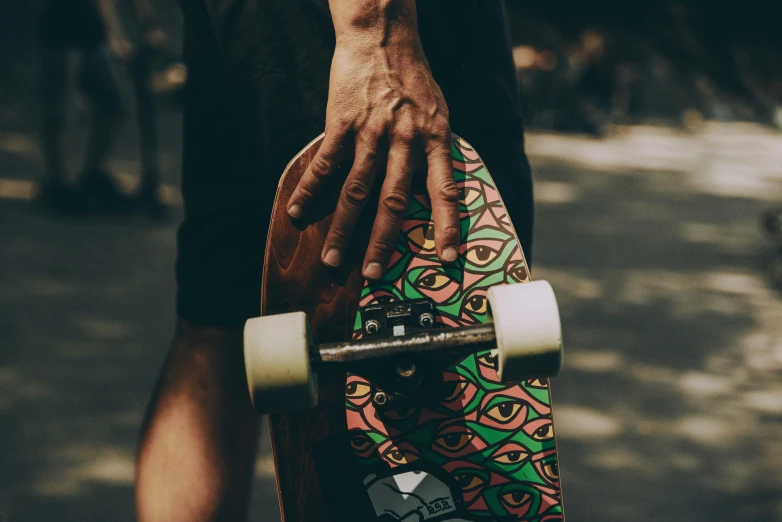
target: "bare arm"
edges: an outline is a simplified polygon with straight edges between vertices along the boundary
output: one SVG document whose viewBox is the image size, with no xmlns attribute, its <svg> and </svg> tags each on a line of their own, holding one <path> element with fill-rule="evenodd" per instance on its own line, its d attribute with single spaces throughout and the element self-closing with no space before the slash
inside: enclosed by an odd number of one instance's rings
<svg viewBox="0 0 782 522">
<path fill-rule="evenodd" d="M 380 278 L 390 256 L 408 204 L 411 180 L 415 169 L 424 166 L 428 167 L 427 188 L 431 199 L 437 252 L 443 263 L 456 260 L 460 240 L 458 206 L 459 192 L 453 176 L 450 151 L 450 131 L 447 106 L 440 90 L 432 77 L 418 34 L 415 0 L 329 0 L 337 41 L 332 64 L 326 122 L 326 136 L 318 153 L 305 173 L 289 203 L 288 210 L 292 217 L 302 217 L 325 181 L 339 163 L 343 145 L 352 137 L 355 141 L 355 160 L 345 184 L 322 254 L 324 264 L 335 266 L 340 265 L 348 242 L 367 200 L 376 176 L 386 172 L 380 195 L 380 203 L 363 267 L 364 276 L 371 279 Z"/>
<path fill-rule="evenodd" d="M 147 26 L 152 24 L 155 16 L 154 10 L 152 4 L 150 0 L 134 0 L 134 4 L 136 15 L 139 21 L 142 26 Z"/>
<path fill-rule="evenodd" d="M 119 57 L 125 59 L 130 57 L 133 53 L 133 47 L 126 36 L 117 12 L 116 7 L 115 0 L 96 0 L 98 9 L 106 30 L 110 48 Z"/>
<path fill-rule="evenodd" d="M 135 14 L 145 40 L 151 47 L 160 49 L 166 47 L 168 43 L 168 38 L 166 34 L 156 22 L 155 12 L 151 0 L 134 0 L 134 6 Z"/>
</svg>

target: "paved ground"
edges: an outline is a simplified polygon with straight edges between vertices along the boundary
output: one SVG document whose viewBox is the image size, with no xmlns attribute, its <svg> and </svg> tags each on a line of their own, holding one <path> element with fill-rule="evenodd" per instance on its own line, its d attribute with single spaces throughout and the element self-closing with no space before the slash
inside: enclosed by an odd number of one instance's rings
<svg viewBox="0 0 782 522">
<path fill-rule="evenodd" d="M 534 277 L 549 279 L 559 293 L 567 342 L 566 371 L 554 381 L 553 388 L 566 507 L 571 521 L 782 521 L 782 308 L 779 297 L 766 287 L 760 268 L 771 250 L 758 233 L 757 215 L 765 206 L 782 201 L 782 137 L 749 125 L 712 125 L 693 135 L 650 126 L 627 129 L 604 141 L 552 135 L 531 135 L 528 142 L 537 181 L 538 217 Z M 174 228 L 181 212 L 174 189 L 167 192 L 177 218 L 168 225 L 154 226 L 144 222 L 63 222 L 40 215 L 28 199 L 41 164 L 32 135 L 0 134 L 0 461 L 0 521 L 133 520 L 132 487 L 134 445 L 143 410 L 173 327 Z M 268 446 L 265 442 L 253 498 L 252 521 L 278 521 Z M 165 159 L 169 185 L 176 186 L 177 121 L 170 117 L 164 123 L 170 151 Z M 126 136 L 116 171 L 134 174 L 132 136 Z"/>
</svg>

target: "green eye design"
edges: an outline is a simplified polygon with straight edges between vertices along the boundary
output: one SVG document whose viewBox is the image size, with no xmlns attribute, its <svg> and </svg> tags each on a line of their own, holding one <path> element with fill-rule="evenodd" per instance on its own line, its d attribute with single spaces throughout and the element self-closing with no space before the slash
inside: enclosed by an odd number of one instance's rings
<svg viewBox="0 0 782 522">
<path fill-rule="evenodd" d="M 532 437 L 533 438 L 538 441 L 551 440 L 554 436 L 553 425 L 550 423 L 539 428 L 533 432 Z"/>
<path fill-rule="evenodd" d="M 434 226 L 431 224 L 426 224 L 414 228 L 408 232 L 408 239 L 424 251 L 433 251 L 435 247 L 434 234 Z"/>
<path fill-rule="evenodd" d="M 485 413 L 486 415 L 497 422 L 503 424 L 509 422 L 514 418 L 521 408 L 521 406 L 518 402 L 510 401 L 505 401 L 493 407 Z"/>
<path fill-rule="evenodd" d="M 482 314 L 486 313 L 488 304 L 487 298 L 483 295 L 474 295 L 465 302 L 464 308 L 470 312 L 476 314 Z"/>
<path fill-rule="evenodd" d="M 495 461 L 502 464 L 516 464 L 523 461 L 529 456 L 529 454 L 520 450 L 513 450 L 502 454 L 495 457 L 494 458 Z"/>
<path fill-rule="evenodd" d="M 501 499 L 503 503 L 504 503 L 511 508 L 518 508 L 529 502 L 531 499 L 531 495 L 523 491 L 513 491 L 502 495 Z"/>
<path fill-rule="evenodd" d="M 447 285 L 451 280 L 446 275 L 435 272 L 431 272 L 418 278 L 416 281 L 416 285 L 424 289 L 437 291 L 441 289 Z"/>
<path fill-rule="evenodd" d="M 454 476 L 454 478 L 459 486 L 463 492 L 468 492 L 473 491 L 481 487 L 485 482 L 483 478 L 478 475 L 467 473 L 461 473 Z"/>
<path fill-rule="evenodd" d="M 466 258 L 468 262 L 478 267 L 482 267 L 486 266 L 496 259 L 499 255 L 498 251 L 487 246 L 480 245 L 470 248 L 466 253 Z"/>
</svg>

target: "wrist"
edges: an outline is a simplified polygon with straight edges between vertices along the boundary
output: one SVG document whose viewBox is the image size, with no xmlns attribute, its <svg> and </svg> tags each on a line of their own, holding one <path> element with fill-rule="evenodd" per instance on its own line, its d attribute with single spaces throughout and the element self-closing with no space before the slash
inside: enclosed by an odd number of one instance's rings
<svg viewBox="0 0 782 522">
<path fill-rule="evenodd" d="M 413 46 L 420 43 L 418 35 L 415 0 L 363 0 L 358 2 L 351 0 L 329 0 L 337 42 L 352 42 L 376 45 Z"/>
</svg>

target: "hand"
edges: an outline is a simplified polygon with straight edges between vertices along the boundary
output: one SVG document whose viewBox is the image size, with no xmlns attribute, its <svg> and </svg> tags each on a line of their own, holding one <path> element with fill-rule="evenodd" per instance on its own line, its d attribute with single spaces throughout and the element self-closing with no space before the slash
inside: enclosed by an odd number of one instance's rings
<svg viewBox="0 0 782 522">
<path fill-rule="evenodd" d="M 338 38 L 331 70 L 325 137 L 319 150 L 297 186 L 288 204 L 288 213 L 294 218 L 302 217 L 337 166 L 351 141 L 355 143 L 354 163 L 345 182 L 321 256 L 323 263 L 335 267 L 342 263 L 348 243 L 378 175 L 385 173 L 377 214 L 362 269 L 365 278 L 376 279 L 381 277 L 386 267 L 407 209 L 412 177 L 416 169 L 425 165 L 428 169 L 426 184 L 431 201 L 437 254 L 446 264 L 457 259 L 460 238 L 459 217 L 459 191 L 453 176 L 451 152 L 451 136 L 446 103 L 431 74 L 416 32 L 387 45 L 381 45 L 364 36 L 353 38 Z"/>
<path fill-rule="evenodd" d="M 114 38 L 110 38 L 109 43 L 109 48 L 114 55 L 121 60 L 128 61 L 135 55 L 135 48 L 129 40 L 123 37 L 116 37 Z"/>
<path fill-rule="evenodd" d="M 144 39 L 147 44 L 150 48 L 160 50 L 165 49 L 168 44 L 168 37 L 164 31 L 159 28 L 153 28 L 145 32 Z"/>
</svg>

